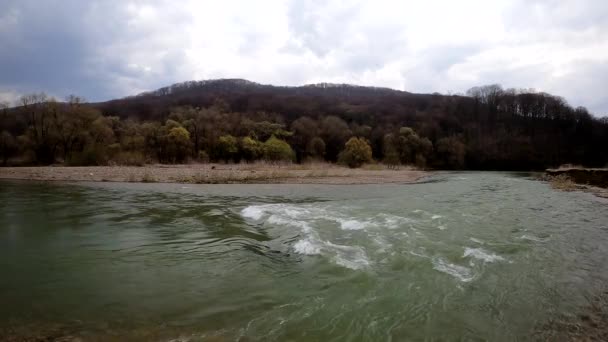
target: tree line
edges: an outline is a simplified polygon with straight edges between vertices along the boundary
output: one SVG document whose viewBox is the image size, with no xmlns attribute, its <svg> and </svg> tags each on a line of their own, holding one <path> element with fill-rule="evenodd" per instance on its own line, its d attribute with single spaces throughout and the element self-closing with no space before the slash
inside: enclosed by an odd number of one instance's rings
<svg viewBox="0 0 608 342">
<path fill-rule="evenodd" d="M 392 167 L 400 165 L 415 165 L 421 168 L 456 169 L 494 169 L 521 170 L 538 169 L 569 163 L 604 167 L 608 162 L 608 120 L 594 118 L 584 107 L 572 108 L 563 98 L 527 90 L 502 89 L 498 84 L 473 88 L 464 95 L 418 95 L 358 87 L 354 93 L 346 87 L 327 95 L 327 90 L 309 89 L 305 92 L 273 87 L 239 89 L 240 84 L 223 83 L 220 91 L 174 86 L 170 91 L 96 104 L 85 103 L 82 98 L 71 96 L 61 103 L 43 94 L 25 95 L 14 108 L 5 103 L 0 110 L 0 162 L 4 165 L 46 164 L 63 163 L 70 165 L 142 165 L 148 163 L 225 162 L 282 161 L 299 163 L 312 160 L 337 162 L 354 167 L 376 160 Z"/>
</svg>

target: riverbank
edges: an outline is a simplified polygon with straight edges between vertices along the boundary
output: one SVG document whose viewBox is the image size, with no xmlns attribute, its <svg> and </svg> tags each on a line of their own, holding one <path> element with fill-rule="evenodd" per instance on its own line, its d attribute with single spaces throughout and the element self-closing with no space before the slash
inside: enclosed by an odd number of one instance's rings
<svg viewBox="0 0 608 342">
<path fill-rule="evenodd" d="M 259 164 L 201 164 L 179 165 L 150 165 L 139 167 L 117 166 L 72 167 L 60 166 L 26 167 L 8 167 L 0 168 L 0 179 L 51 181 L 84 181 L 107 182 L 146 182 L 205 184 L 253 183 L 270 184 L 371 184 L 394 183 L 414 183 L 429 175 L 428 172 L 403 168 L 396 170 L 390 169 L 380 166 L 373 166 L 356 169 L 352 169 L 324 163 L 314 164 L 298 164 L 276 165 L 261 163 Z"/>
<path fill-rule="evenodd" d="M 541 180 L 547 181 L 556 189 L 564 191 L 582 191 L 592 193 L 599 197 L 608 198 L 608 169 L 595 169 L 573 168 L 562 168 L 558 169 L 549 169 L 541 176 Z"/>
<path fill-rule="evenodd" d="M 546 170 L 546 175 L 553 177 L 567 177 L 576 183 L 581 184 L 594 186 L 602 188 L 608 188 L 608 169 L 604 168 L 561 168 L 559 169 L 550 169 Z"/>
</svg>

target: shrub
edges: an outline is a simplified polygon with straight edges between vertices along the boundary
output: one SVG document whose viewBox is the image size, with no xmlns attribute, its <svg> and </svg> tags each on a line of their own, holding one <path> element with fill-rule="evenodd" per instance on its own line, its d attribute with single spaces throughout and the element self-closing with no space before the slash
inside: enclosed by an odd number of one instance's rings
<svg viewBox="0 0 608 342">
<path fill-rule="evenodd" d="M 314 137 L 308 144 L 307 148 L 307 152 L 309 156 L 310 156 L 314 159 L 322 159 L 325 155 L 326 146 L 324 140 L 319 137 Z"/>
<path fill-rule="evenodd" d="M 237 138 L 231 135 L 225 135 L 218 138 L 218 143 L 216 149 L 217 158 L 226 161 L 233 160 L 236 156 L 238 152 L 238 142 Z"/>
<path fill-rule="evenodd" d="M 241 148 L 243 155 L 244 159 L 249 162 L 253 161 L 260 158 L 263 153 L 263 146 L 261 142 L 250 137 L 244 137 L 241 142 Z"/>
<path fill-rule="evenodd" d="M 288 143 L 273 136 L 263 144 L 264 158 L 269 161 L 293 161 L 295 157 L 295 154 L 291 147 Z"/>
<path fill-rule="evenodd" d="M 345 145 L 345 149 L 340 153 L 339 158 L 339 162 L 352 168 L 359 167 L 364 164 L 372 161 L 372 150 L 369 144 L 363 138 L 359 138 L 353 137 L 348 140 Z"/>
</svg>

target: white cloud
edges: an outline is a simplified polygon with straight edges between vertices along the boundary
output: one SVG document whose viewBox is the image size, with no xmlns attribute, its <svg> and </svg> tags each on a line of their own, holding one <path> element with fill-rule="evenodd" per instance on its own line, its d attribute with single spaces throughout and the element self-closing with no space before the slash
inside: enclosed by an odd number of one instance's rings
<svg viewBox="0 0 608 342">
<path fill-rule="evenodd" d="M 0 103 L 8 103 L 10 107 L 10 105 L 12 105 L 16 104 L 21 95 L 19 93 L 12 91 L 0 91 Z"/>
<path fill-rule="evenodd" d="M 64 57 L 74 61 L 57 66 L 62 71 L 39 79 L 34 74 L 24 78 L 16 74 L 0 82 L 0 88 L 31 91 L 46 85 L 54 89 L 44 89 L 55 93 L 84 91 L 86 97 L 97 100 L 128 95 L 182 81 L 196 79 L 238 77 L 264 83 L 291 85 L 327 81 L 391 87 L 416 92 L 463 92 L 471 86 L 498 82 L 507 87 L 531 87 L 563 96 L 575 106 L 585 105 L 598 114 L 608 114 L 608 104 L 603 94 L 608 84 L 608 20 L 608 2 L 601 0 L 524 0 L 506 1 L 465 0 L 461 1 L 439 0 L 418 1 L 372 0 L 273 0 L 258 2 L 241 0 L 213 1 L 185 0 L 178 5 L 169 0 L 101 0 L 86 2 L 63 0 L 56 6 L 40 6 L 41 0 L 8 0 L 0 9 L 0 40 L 18 51 L 17 42 L 35 47 L 31 51 L 22 46 L 22 53 L 44 53 L 45 45 L 35 40 L 44 38 L 26 31 L 35 23 L 32 30 L 57 32 L 73 44 Z M 36 63 L 48 68 L 56 67 L 46 58 L 24 60 L 0 56 L 0 62 L 5 68 L 26 70 Z M 60 21 L 48 20 L 51 15 L 60 16 Z M 68 75 L 63 82 L 58 75 L 62 73 Z"/>
</svg>

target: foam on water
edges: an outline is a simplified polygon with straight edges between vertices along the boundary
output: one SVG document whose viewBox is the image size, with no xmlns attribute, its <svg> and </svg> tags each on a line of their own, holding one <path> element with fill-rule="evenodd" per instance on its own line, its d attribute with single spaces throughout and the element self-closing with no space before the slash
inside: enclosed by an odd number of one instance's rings
<svg viewBox="0 0 608 342">
<path fill-rule="evenodd" d="M 368 267 L 371 263 L 363 249 L 357 246 L 350 246 L 335 244 L 331 242 L 321 240 L 313 236 L 300 240 L 294 244 L 294 251 L 299 254 L 308 255 L 324 255 L 329 256 L 331 260 L 338 265 L 351 269 L 356 270 L 362 269 Z"/>
<path fill-rule="evenodd" d="M 474 275 L 471 269 L 467 268 L 467 267 L 454 264 L 448 262 L 440 258 L 433 259 L 433 268 L 438 271 L 448 274 L 463 282 L 469 282 L 474 279 Z"/>
<path fill-rule="evenodd" d="M 279 204 L 267 204 L 265 205 L 255 205 L 244 208 L 241 212 L 242 217 L 259 221 L 265 219 L 265 223 L 276 226 L 291 227 L 299 229 L 301 238 L 293 245 L 293 249 L 296 253 L 304 255 L 324 255 L 338 265 L 356 270 L 364 268 L 371 264 L 364 249 L 358 246 L 351 246 L 333 243 L 322 238 L 314 225 L 326 221 L 335 222 L 336 226 L 342 230 L 363 230 L 376 225 L 372 220 L 364 221 L 354 219 L 339 209 L 327 210 L 325 208 L 311 205 Z"/>
<path fill-rule="evenodd" d="M 443 217 L 440 215 L 432 215 L 431 220 L 435 220 Z"/>
<path fill-rule="evenodd" d="M 335 263 L 341 266 L 351 269 L 355 270 L 359 270 L 365 268 L 369 266 L 369 262 L 366 258 L 348 259 L 338 255 L 334 257 L 334 259 Z"/>
<path fill-rule="evenodd" d="M 473 237 L 472 236 L 469 240 L 476 243 L 481 244 L 483 245 L 485 242 L 479 239 Z"/>
<path fill-rule="evenodd" d="M 334 255 L 333 260 L 339 265 L 355 270 L 364 268 L 370 265 L 370 262 L 365 252 L 361 247 L 355 246 L 348 246 L 335 244 L 327 241 L 325 243 L 327 247 Z"/>
<path fill-rule="evenodd" d="M 394 229 L 399 228 L 405 225 L 408 225 L 416 221 L 416 220 L 406 217 L 388 214 L 381 213 L 376 216 L 378 225 L 380 225 L 390 229 Z"/>
<path fill-rule="evenodd" d="M 543 238 L 535 236 L 525 234 L 520 237 L 519 238 L 519 239 L 531 241 L 538 242 L 545 242 L 549 239 L 547 238 Z"/>
<path fill-rule="evenodd" d="M 321 254 L 321 246 L 317 243 L 314 241 L 307 239 L 297 241 L 294 245 L 294 249 L 297 253 L 307 255 L 317 255 Z"/>
<path fill-rule="evenodd" d="M 504 261 L 505 259 L 504 258 L 500 256 L 487 251 L 481 248 L 465 248 L 464 255 L 463 253 L 463 258 L 470 257 L 481 260 L 487 262 Z"/>
<path fill-rule="evenodd" d="M 341 229 L 346 230 L 362 230 L 368 227 L 371 224 L 368 222 L 361 221 L 349 219 L 345 220 L 341 219 L 337 219 L 337 220 L 340 224 Z"/>
<path fill-rule="evenodd" d="M 245 208 L 240 212 L 243 217 L 255 220 L 259 220 L 263 217 L 265 212 L 264 207 L 265 206 L 257 206 L 253 205 L 255 206 L 249 206 Z"/>
<path fill-rule="evenodd" d="M 270 215 L 266 221 L 270 224 L 287 226 L 291 226 L 299 228 L 305 233 L 311 232 L 312 228 L 307 222 L 306 222 L 293 219 L 289 218 L 285 218 L 278 215 Z"/>
</svg>

